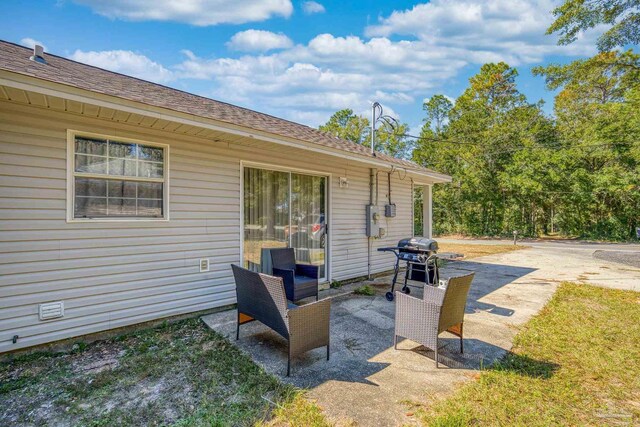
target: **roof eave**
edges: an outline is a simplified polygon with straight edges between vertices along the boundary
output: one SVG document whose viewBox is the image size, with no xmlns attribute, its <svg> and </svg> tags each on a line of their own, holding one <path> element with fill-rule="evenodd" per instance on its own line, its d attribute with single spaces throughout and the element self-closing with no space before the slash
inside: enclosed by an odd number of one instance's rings
<svg viewBox="0 0 640 427">
<path fill-rule="evenodd" d="M 238 125 L 234 125 L 203 117 L 179 112 L 173 110 L 137 102 L 68 85 L 5 70 L 0 70 L 0 85 L 2 85 L 24 90 L 114 109 L 205 128 L 232 134 L 261 140 L 282 145 L 288 145 L 329 155 L 336 156 L 378 167 L 392 167 L 404 169 L 409 173 L 428 178 L 431 183 L 442 183 L 451 182 L 451 176 L 431 171 L 400 166 L 393 163 L 359 154 L 324 146 L 292 137 L 286 137 Z"/>
</svg>

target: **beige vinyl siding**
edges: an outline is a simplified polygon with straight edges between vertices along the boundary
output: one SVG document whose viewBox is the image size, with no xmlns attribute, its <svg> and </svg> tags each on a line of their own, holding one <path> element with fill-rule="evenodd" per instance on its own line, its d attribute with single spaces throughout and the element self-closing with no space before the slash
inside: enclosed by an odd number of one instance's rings
<svg viewBox="0 0 640 427">
<path fill-rule="evenodd" d="M 331 174 L 329 217 L 331 278 L 339 280 L 365 275 L 367 271 L 367 243 L 364 220 L 365 205 L 369 202 L 369 169 L 367 165 L 284 146 L 194 129 L 183 129 L 186 133 L 207 135 L 206 139 L 173 131 L 181 128 L 170 122 L 118 114 L 105 115 L 103 110 L 88 108 L 67 108 L 97 116 L 91 117 L 0 100 L 0 352 L 179 314 L 228 305 L 235 302 L 235 292 L 229 263 L 240 263 L 240 161 L 264 163 Z M 170 145 L 170 170 L 169 221 L 66 222 L 67 136 L 68 129 Z M 391 269 L 393 257 L 376 251 L 377 247 L 395 244 L 401 238 L 411 235 L 411 180 L 395 173 L 392 180 L 394 201 L 397 206 L 397 218 L 381 220 L 388 236 L 373 242 L 373 272 Z M 47 321 L 38 320 L 38 303 L 61 300 L 65 303 L 65 318 Z M 379 204 L 382 211 L 386 202 L 387 172 L 379 169 Z M 199 258 L 210 259 L 210 272 L 199 273 Z M 348 178 L 349 188 L 340 189 L 337 181 L 342 175 Z M 115 122 L 110 119 L 137 122 L 141 125 Z M 14 334 L 20 337 L 16 346 L 10 342 Z M 49 105 L 58 105 L 52 97 Z"/>
</svg>

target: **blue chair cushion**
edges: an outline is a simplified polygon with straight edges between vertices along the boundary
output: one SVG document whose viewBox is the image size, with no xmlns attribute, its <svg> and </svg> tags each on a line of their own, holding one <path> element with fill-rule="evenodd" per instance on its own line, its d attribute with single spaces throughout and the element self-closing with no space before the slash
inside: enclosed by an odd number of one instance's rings
<svg viewBox="0 0 640 427">
<path fill-rule="evenodd" d="M 300 288 L 313 287 L 317 286 L 317 279 L 310 277 L 298 275 L 295 275 L 294 280 L 296 288 Z"/>
</svg>

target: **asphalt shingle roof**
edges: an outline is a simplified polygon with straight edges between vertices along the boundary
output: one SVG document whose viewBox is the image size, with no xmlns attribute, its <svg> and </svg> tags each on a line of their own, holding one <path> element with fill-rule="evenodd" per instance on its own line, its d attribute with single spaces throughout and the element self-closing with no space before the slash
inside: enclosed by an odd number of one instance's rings
<svg viewBox="0 0 640 427">
<path fill-rule="evenodd" d="M 279 136 L 284 136 L 330 148 L 336 149 L 366 157 L 373 158 L 367 147 L 329 135 L 314 128 L 241 107 L 192 94 L 136 78 L 84 64 L 54 55 L 45 52 L 46 64 L 42 64 L 29 59 L 33 52 L 28 48 L 0 40 L 0 69 L 56 83 L 152 106 L 227 123 Z M 407 160 L 399 159 L 377 152 L 375 158 L 393 165 L 429 174 L 438 173 Z"/>
</svg>

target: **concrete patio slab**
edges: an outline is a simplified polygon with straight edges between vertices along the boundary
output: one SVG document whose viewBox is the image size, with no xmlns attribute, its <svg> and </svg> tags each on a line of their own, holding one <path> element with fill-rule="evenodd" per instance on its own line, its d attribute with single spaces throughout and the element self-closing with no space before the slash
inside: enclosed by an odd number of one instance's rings
<svg viewBox="0 0 640 427">
<path fill-rule="evenodd" d="M 520 251 L 489 256 L 468 261 L 450 263 L 442 272 L 445 277 L 475 272 L 476 276 L 470 292 L 465 319 L 465 353 L 460 355 L 458 339 L 445 333 L 441 342 L 441 367 L 436 370 L 432 351 L 407 340 L 400 342 L 398 351 L 393 349 L 394 303 L 387 302 L 383 294 L 388 290 L 389 276 L 370 282 L 376 291 L 376 296 L 360 296 L 347 293 L 359 284 L 323 291 L 322 297 L 332 297 L 331 339 L 332 343 L 331 359 L 326 362 L 324 349 L 313 350 L 293 361 L 291 377 L 286 377 L 286 342 L 257 321 L 241 327 L 241 340 L 235 341 L 235 311 L 216 313 L 202 318 L 211 328 L 227 336 L 266 370 L 284 381 L 309 390 L 309 397 L 315 399 L 331 420 L 352 420 L 359 425 L 386 426 L 415 423 L 409 408 L 411 402 L 428 402 L 452 392 L 461 384 L 472 379 L 477 370 L 501 358 L 512 347 L 512 340 L 519 327 L 541 309 L 551 296 L 560 282 L 566 280 L 603 283 L 607 286 L 640 290 L 640 271 L 632 271 L 624 266 L 595 259 L 583 249 L 551 248 L 534 247 Z M 412 287 L 412 295 L 422 296 L 421 286 Z"/>
</svg>

